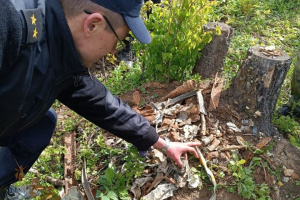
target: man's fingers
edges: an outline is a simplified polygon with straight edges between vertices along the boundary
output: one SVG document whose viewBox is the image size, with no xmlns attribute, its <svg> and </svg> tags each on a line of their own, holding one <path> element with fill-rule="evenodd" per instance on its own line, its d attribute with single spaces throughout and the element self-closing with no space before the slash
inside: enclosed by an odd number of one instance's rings
<svg viewBox="0 0 300 200">
<path fill-rule="evenodd" d="M 178 159 L 177 157 L 175 161 L 180 168 L 181 166 L 182 168 L 183 164 L 181 160 L 179 156 Z"/>
<path fill-rule="evenodd" d="M 198 146 L 201 146 L 201 143 L 197 142 L 190 142 L 186 144 L 190 147 Z"/>
<path fill-rule="evenodd" d="M 194 157 L 198 158 L 198 154 L 195 149 L 196 148 L 191 147 L 190 146 L 187 150 L 194 155 Z"/>
</svg>

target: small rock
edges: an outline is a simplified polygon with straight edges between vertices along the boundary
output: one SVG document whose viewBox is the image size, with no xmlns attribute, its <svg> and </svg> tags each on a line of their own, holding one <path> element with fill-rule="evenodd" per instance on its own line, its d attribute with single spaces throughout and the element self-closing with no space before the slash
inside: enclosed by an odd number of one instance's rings
<svg viewBox="0 0 300 200">
<path fill-rule="evenodd" d="M 263 114 L 259 111 L 256 111 L 253 116 L 256 118 L 263 116 L 261 115 Z"/>
<path fill-rule="evenodd" d="M 294 170 L 292 169 L 285 169 L 284 171 L 284 175 L 288 177 L 292 177 L 291 176 L 294 172 Z"/>
<path fill-rule="evenodd" d="M 300 180 L 299 175 L 294 172 L 294 173 L 291 174 L 291 178 L 294 180 Z"/>
<path fill-rule="evenodd" d="M 282 181 L 286 183 L 289 181 L 289 177 L 283 177 Z"/>
</svg>

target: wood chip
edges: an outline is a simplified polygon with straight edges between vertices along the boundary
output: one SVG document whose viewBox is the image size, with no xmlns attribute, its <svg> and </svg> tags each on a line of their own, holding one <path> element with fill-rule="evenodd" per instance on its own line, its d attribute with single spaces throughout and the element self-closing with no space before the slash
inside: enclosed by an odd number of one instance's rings
<svg viewBox="0 0 300 200">
<path fill-rule="evenodd" d="M 221 141 L 215 138 L 214 139 L 212 142 L 212 143 L 208 148 L 209 151 L 213 151 L 214 150 L 219 146 L 220 142 Z"/>
<path fill-rule="evenodd" d="M 220 98 L 223 85 L 223 83 L 224 79 L 218 77 L 218 73 L 217 72 L 211 93 L 210 103 L 209 106 L 208 111 L 211 111 L 217 108 L 219 104 L 219 100 Z"/>
<path fill-rule="evenodd" d="M 133 101 L 134 105 L 139 106 L 139 105 L 141 98 L 139 91 L 135 90 L 133 93 L 132 98 L 133 98 L 132 103 Z"/>
</svg>

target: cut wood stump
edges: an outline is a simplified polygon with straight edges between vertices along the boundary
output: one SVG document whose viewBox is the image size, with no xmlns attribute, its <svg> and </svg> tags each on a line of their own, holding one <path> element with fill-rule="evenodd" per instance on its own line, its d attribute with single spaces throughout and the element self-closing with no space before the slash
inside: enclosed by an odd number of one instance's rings
<svg viewBox="0 0 300 200">
<path fill-rule="evenodd" d="M 285 52 L 268 47 L 251 47 L 249 50 L 246 58 L 240 67 L 236 76 L 233 80 L 231 87 L 226 91 L 227 99 L 232 101 L 232 104 L 241 115 L 243 119 L 252 119 L 254 123 L 253 130 L 253 134 L 260 132 L 270 136 L 277 135 L 278 133 L 277 129 L 271 123 L 274 111 L 283 81 L 284 81 L 286 74 L 291 64 L 292 60 Z"/>
<path fill-rule="evenodd" d="M 198 73 L 203 79 L 210 78 L 214 78 L 216 73 L 218 72 L 219 74 L 222 72 L 224 64 L 224 60 L 226 56 L 232 35 L 233 35 L 234 29 L 228 25 L 224 23 L 220 22 L 210 22 L 205 25 L 204 29 L 207 31 L 212 31 L 216 30 L 216 26 L 219 26 L 221 30 L 221 34 L 213 36 L 212 41 L 206 45 L 202 51 L 201 52 L 201 56 L 196 62 L 196 64 L 193 70 L 193 74 L 194 74 Z"/>
</svg>

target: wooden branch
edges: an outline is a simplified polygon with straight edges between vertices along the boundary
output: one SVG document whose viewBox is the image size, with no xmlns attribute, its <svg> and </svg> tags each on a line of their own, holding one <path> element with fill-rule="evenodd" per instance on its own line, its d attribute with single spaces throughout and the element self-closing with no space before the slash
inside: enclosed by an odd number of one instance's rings
<svg viewBox="0 0 300 200">
<path fill-rule="evenodd" d="M 49 183 L 55 186 L 61 186 L 65 185 L 65 181 L 64 180 L 56 179 L 52 177 L 48 176 L 45 176 L 45 180 Z M 40 174 L 37 169 L 32 168 L 28 171 L 38 176 L 40 176 Z"/>
<path fill-rule="evenodd" d="M 221 148 L 220 150 L 223 151 L 228 151 L 236 149 L 240 150 L 238 149 L 246 149 L 247 147 L 248 146 L 240 145 L 232 145 L 230 146 Z"/>
</svg>

